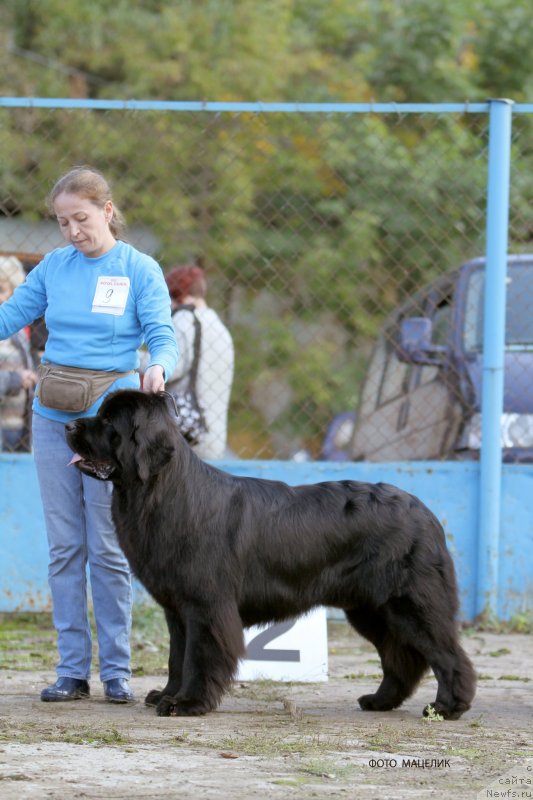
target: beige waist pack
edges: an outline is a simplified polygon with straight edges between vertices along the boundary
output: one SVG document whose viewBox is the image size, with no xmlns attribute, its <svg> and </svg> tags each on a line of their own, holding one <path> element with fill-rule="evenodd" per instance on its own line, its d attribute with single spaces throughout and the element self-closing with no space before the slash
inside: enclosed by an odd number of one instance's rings
<svg viewBox="0 0 533 800">
<path fill-rule="evenodd" d="M 133 374 L 134 370 L 126 372 L 102 371 L 78 368 L 52 364 L 40 364 L 38 369 L 39 381 L 37 392 L 37 396 L 41 404 L 47 407 L 62 411 L 77 413 L 85 411 L 108 389 L 115 380 Z"/>
</svg>

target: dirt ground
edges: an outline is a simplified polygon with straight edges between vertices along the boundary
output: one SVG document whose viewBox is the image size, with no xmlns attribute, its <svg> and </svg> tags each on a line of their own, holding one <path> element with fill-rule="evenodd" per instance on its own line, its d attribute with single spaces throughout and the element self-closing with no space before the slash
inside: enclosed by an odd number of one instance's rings
<svg viewBox="0 0 533 800">
<path fill-rule="evenodd" d="M 435 697 L 436 683 L 429 675 L 412 698 L 398 711 L 383 713 L 361 712 L 356 697 L 377 688 L 380 670 L 374 648 L 354 635 L 345 623 L 329 621 L 329 681 L 318 684 L 258 682 L 236 685 L 216 713 L 196 718 L 159 718 L 141 702 L 148 690 L 164 684 L 161 676 L 134 677 L 131 682 L 139 701 L 126 707 L 105 704 L 100 684 L 93 680 L 91 700 L 46 705 L 39 700 L 40 689 L 55 679 L 53 672 L 6 670 L 0 671 L 0 797 L 4 800 L 94 798 L 135 800 L 139 798 L 229 798 L 240 800 L 257 797 L 302 798 L 438 798 L 533 797 L 533 636 L 471 632 L 463 640 L 480 676 L 474 707 L 458 721 L 426 720 L 421 715 L 422 708 Z"/>
</svg>

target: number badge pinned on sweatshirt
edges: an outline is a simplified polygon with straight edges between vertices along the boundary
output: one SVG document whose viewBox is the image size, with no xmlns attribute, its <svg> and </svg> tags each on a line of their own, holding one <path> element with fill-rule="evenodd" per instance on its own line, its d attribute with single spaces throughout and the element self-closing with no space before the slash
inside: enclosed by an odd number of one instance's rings
<svg viewBox="0 0 533 800">
<path fill-rule="evenodd" d="M 115 277 L 111 276 L 99 276 L 92 304 L 92 312 L 110 314 L 120 316 L 124 314 L 129 292 L 130 280 L 128 277 L 119 276 Z"/>
</svg>

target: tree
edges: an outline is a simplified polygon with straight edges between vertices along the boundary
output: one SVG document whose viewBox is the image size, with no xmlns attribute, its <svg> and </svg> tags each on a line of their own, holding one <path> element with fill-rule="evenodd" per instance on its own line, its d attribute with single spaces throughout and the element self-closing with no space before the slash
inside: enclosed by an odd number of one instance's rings
<svg viewBox="0 0 533 800">
<path fill-rule="evenodd" d="M 471 115 L 352 115 L 159 113 L 151 112 L 28 109 L 0 110 L 2 213 L 37 218 L 44 214 L 44 197 L 59 172 L 77 163 L 93 163 L 111 177 L 117 199 L 131 226 L 148 226 L 159 242 L 158 256 L 164 268 L 194 259 L 207 268 L 213 302 L 231 324 L 239 348 L 232 414 L 244 455 L 286 453 L 302 444 L 315 448 L 332 413 L 354 406 L 367 352 L 382 319 L 403 297 L 435 275 L 482 250 L 484 233 L 486 119 Z M 487 0 L 481 14 L 477 0 L 446 3 L 441 0 L 265 0 L 152 0 L 78 1 L 75 5 L 56 0 L 15 0 L 0 7 L 3 94 L 32 96 L 179 100 L 331 102 L 476 101 L 507 93 L 524 100 L 531 82 L 531 34 L 522 9 L 505 0 Z M 515 123 L 522 136 L 515 148 L 524 166 L 513 185 L 514 243 L 525 247 L 530 240 L 531 154 L 527 146 L 528 120 Z"/>
</svg>

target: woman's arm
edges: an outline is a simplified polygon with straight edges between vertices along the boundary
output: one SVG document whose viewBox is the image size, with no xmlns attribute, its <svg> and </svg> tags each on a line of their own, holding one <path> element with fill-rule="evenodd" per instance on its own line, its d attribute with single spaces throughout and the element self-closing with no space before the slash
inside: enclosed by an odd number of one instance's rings
<svg viewBox="0 0 533 800">
<path fill-rule="evenodd" d="M 164 386 L 164 382 L 174 370 L 178 357 L 178 350 L 170 313 L 170 299 L 167 287 L 160 266 L 152 259 L 147 257 L 142 269 L 142 275 L 137 298 L 137 313 L 150 356 L 145 375 L 143 387 L 150 391 L 157 391 Z M 158 366 L 162 370 L 153 370 L 153 366 Z M 164 381 L 161 387 L 161 377 Z"/>
</svg>

